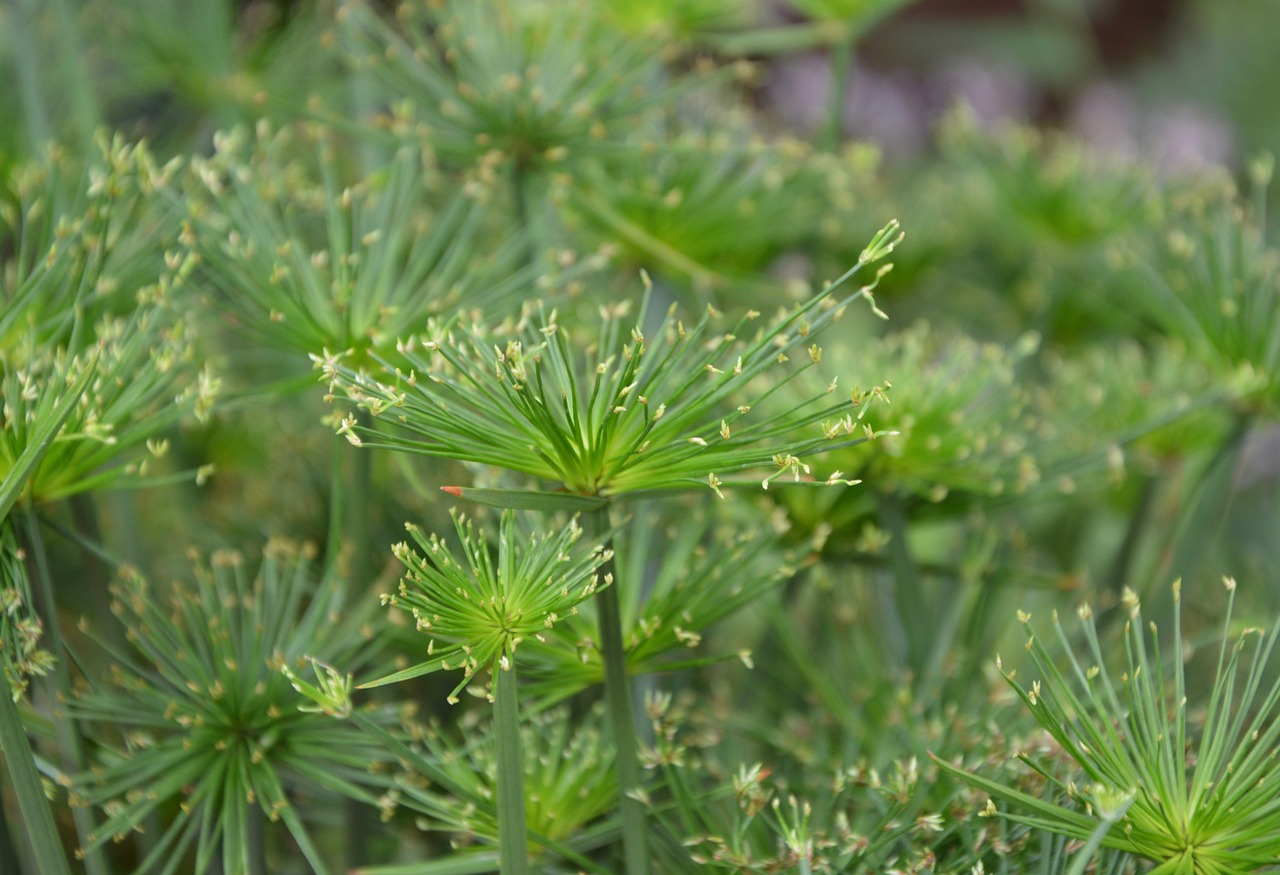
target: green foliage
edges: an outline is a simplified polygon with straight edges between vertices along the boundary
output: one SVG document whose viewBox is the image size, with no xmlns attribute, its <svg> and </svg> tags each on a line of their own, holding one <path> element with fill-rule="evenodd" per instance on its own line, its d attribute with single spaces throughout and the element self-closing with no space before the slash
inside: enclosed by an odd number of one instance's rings
<svg viewBox="0 0 1280 875">
<path fill-rule="evenodd" d="M 341 794 L 373 803 L 369 785 L 379 783 L 371 770 L 390 756 L 348 724 L 300 710 L 282 668 L 302 669 L 305 655 L 352 666 L 366 660 L 372 643 L 365 639 L 373 605 L 366 599 L 354 602 L 348 587 L 332 578 L 317 582 L 308 551 L 276 541 L 268 545 L 257 573 L 252 575 L 240 555 L 226 550 L 198 563 L 190 585 L 175 585 L 164 599 L 137 573 L 127 571 L 113 588 L 113 610 L 126 630 L 127 646 L 100 642 L 111 663 L 112 684 L 86 690 L 71 704 L 76 715 L 107 733 L 99 767 L 74 779 L 77 804 L 100 806 L 107 817 L 88 840 L 93 846 L 122 838 L 176 801 L 181 803 L 136 871 L 177 872 L 194 849 L 195 868 L 203 870 L 219 857 L 227 874 L 257 869 L 252 831 L 261 828 L 260 817 L 281 821 L 316 872 L 331 871 L 291 795 Z"/>
<path fill-rule="evenodd" d="M 102 143 L 100 162 L 87 167 L 88 187 L 83 203 L 68 204 L 62 177 L 69 159 L 55 152 L 49 164 L 16 171 L 11 184 L 16 199 L 3 216 L 10 253 L 0 277 L 6 308 L 0 319 L 0 372 L 3 376 L 3 430 L 0 435 L 0 471 L 7 476 L 25 449 L 34 443 L 61 392 L 76 386 L 76 401 L 60 434 L 26 482 L 27 495 L 38 501 L 51 500 L 148 474 L 152 459 L 166 454 L 169 428 L 185 416 L 205 417 L 218 387 L 218 377 L 198 367 L 178 291 L 192 271 L 192 261 L 163 248 L 167 240 L 158 233 L 166 214 L 156 194 L 171 184 L 176 165 L 158 168 L 146 150 L 117 140 Z M 123 464 L 118 461 L 145 447 L 147 457 Z"/>
<path fill-rule="evenodd" d="M 389 92 L 387 101 L 407 116 L 442 159 L 491 174 L 509 168 L 544 172 L 628 136 L 627 128 L 645 108 L 670 102 L 670 92 L 654 38 L 627 38 L 606 24 L 601 4 L 575 0 L 570 7 L 538 1 L 520 3 L 452 1 L 437 5 L 402 6 L 395 28 L 362 2 L 348 2 L 338 16 L 352 31 L 361 51 L 349 59 L 359 69 L 369 69 Z"/>
<path fill-rule="evenodd" d="M 1015 808 L 1001 816 L 1085 841 L 1099 831 L 1103 845 L 1153 860 L 1161 873 L 1253 872 L 1269 868 L 1277 852 L 1277 838 L 1272 827 L 1278 774 L 1272 755 L 1280 730 L 1274 711 L 1280 699 L 1280 683 L 1267 683 L 1268 665 L 1279 630 L 1245 629 L 1233 644 L 1231 617 L 1236 581 L 1225 579 L 1228 601 L 1222 641 L 1203 711 L 1193 705 L 1185 669 L 1180 584 L 1174 586 L 1174 636 L 1167 654 L 1161 651 L 1154 623 L 1149 647 L 1137 597 L 1127 593 L 1124 670 L 1117 678 L 1107 667 L 1088 605 L 1079 610 L 1088 651 L 1078 656 L 1054 616 L 1056 635 L 1068 655 L 1069 669 L 1064 672 L 1045 653 L 1033 631 L 1026 645 L 1040 678 L 1018 683 L 1012 671 L 1004 675 L 1032 714 L 1079 770 L 1074 776 L 1025 756 L 1026 763 L 1050 779 L 1063 801 L 1044 801 L 941 761 L 942 766 Z M 1247 671 L 1241 661 L 1252 638 L 1254 645 Z"/>
<path fill-rule="evenodd" d="M 447 313 L 464 304 L 471 307 L 497 303 L 534 280 L 532 271 L 516 267 L 525 247 L 517 234 L 480 257 L 484 212 L 476 198 L 464 195 L 444 199 L 433 157 L 416 146 L 402 145 L 388 164 L 347 185 L 333 133 L 317 126 L 274 129 L 264 123 L 252 134 L 242 128 L 215 139 L 215 155 L 192 163 L 200 191 L 187 203 L 191 218 L 186 235 L 199 257 L 202 285 L 219 293 L 210 305 L 236 314 L 242 328 L 267 348 L 305 353 L 321 349 L 345 350 L 362 362 L 372 348 L 388 352 L 396 339 L 421 329 L 429 317 Z"/>
<path fill-rule="evenodd" d="M 1231 572 L 1263 581 L 1278 568 L 1275 433 L 1280 362 L 1275 235 L 1267 220 L 1271 158 L 1204 172 L 1101 152 L 1070 132 L 1101 84 L 1134 95 L 1145 76 L 1195 63 L 1116 58 L 1109 25 L 1134 15 L 1126 4 L 1033 2 L 1016 24 L 883 0 L 800 0 L 787 4 L 652 0 L 432 0 L 422 3 L 28 0 L 0 8 L 0 223 L 0 715 L 4 765 L 0 871 L 96 875 L 184 871 L 413 873 L 930 872 L 950 875 L 1257 871 L 1275 865 L 1274 682 L 1275 600 L 1264 585 L 1230 606 L 1216 666 L 1191 657 L 1222 606 L 1166 600 L 1163 582 Z M 978 38 L 983 65 L 1003 58 L 1036 114 L 1062 129 L 994 122 L 990 104 L 951 112 L 920 152 L 848 139 L 868 121 L 924 130 L 943 80 L 972 74 L 953 49 Z M 1162 99 L 1117 122 L 1146 150 L 1163 105 L 1214 92 L 1250 142 L 1274 125 L 1261 101 L 1223 83 L 1269 80 L 1243 71 L 1145 87 Z M 1084 598 L 1099 611 L 1078 640 L 1059 630 L 1061 663 L 1031 639 L 1032 679 L 1003 682 L 987 657 L 1018 644 L 1011 605 L 1052 613 Z M 1247 69 L 1272 67 L 1264 12 L 1234 16 L 1193 0 L 1208 76 L 1234 31 Z M 1175 614 L 1174 646 L 1162 652 L 1127 587 L 1154 617 Z M 1144 37 L 1185 53 L 1200 36 L 1171 30 Z M 503 509 L 449 517 L 440 489 L 457 501 Z M 307 397 L 309 360 L 326 387 Z"/>
</svg>

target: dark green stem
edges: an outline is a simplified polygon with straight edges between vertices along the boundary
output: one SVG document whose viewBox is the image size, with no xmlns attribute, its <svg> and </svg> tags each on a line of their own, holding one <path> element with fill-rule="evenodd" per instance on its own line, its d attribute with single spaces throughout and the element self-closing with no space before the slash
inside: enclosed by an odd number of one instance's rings
<svg viewBox="0 0 1280 875">
<path fill-rule="evenodd" d="M 526 821 L 523 764 L 520 732 L 517 673 L 514 658 L 506 657 L 508 664 L 504 670 L 496 659 L 493 668 L 496 745 L 497 749 L 497 789 L 500 868 L 502 875 L 523 875 L 529 871 L 527 825 Z"/>
<path fill-rule="evenodd" d="M 602 656 L 604 666 L 606 702 L 614 744 L 621 798 L 620 803 L 626 871 L 629 875 L 645 875 L 649 869 L 649 861 L 645 806 L 637 796 L 643 792 L 628 667 L 623 640 L 623 630 L 616 565 L 611 559 L 600 568 L 601 577 L 613 576 L 613 583 L 596 595 Z M 603 536 L 608 527 L 607 509 L 584 515 L 584 530 L 589 538 L 597 539 Z"/>
<path fill-rule="evenodd" d="M 49 563 L 39 523 L 32 502 L 25 504 L 24 532 L 30 558 L 35 570 L 35 590 L 51 651 L 56 657 L 50 676 L 52 684 L 52 715 L 60 758 L 75 772 L 82 773 L 88 770 L 88 760 L 83 743 L 83 733 L 75 720 L 66 712 L 66 705 L 73 697 L 68 661 L 70 655 L 61 633 Z M 81 847 L 86 849 L 84 853 L 85 868 L 89 875 L 106 875 L 110 871 L 101 848 L 89 848 L 89 839 L 94 827 L 89 809 L 73 806 L 72 814 Z"/>
<path fill-rule="evenodd" d="M 343 512 L 346 488 L 344 475 L 345 441 L 332 439 L 333 452 L 331 468 L 329 505 L 324 562 L 324 569 L 326 573 L 338 567 L 343 539 L 345 517 Z"/>
<path fill-rule="evenodd" d="M 372 464 L 372 454 L 364 450 L 358 450 L 350 455 L 351 464 L 350 489 L 346 506 L 355 509 L 347 522 L 351 548 L 348 577 L 358 590 L 372 581 L 370 570 L 372 537 L 370 512 L 373 506 L 371 498 Z M 372 415 L 366 410 L 361 409 L 357 413 L 358 426 L 364 428 L 373 427 Z"/>
<path fill-rule="evenodd" d="M 90 617 L 111 617 L 109 586 L 111 572 L 100 552 L 86 548 L 80 550 L 84 569 L 84 582 L 88 590 L 85 600 Z M 101 545 L 102 535 L 93 494 L 80 493 L 67 500 L 75 529 L 84 537 L 76 543 Z M 113 643 L 121 643 L 124 639 L 123 631 L 117 624 L 108 623 L 102 633 Z"/>
<path fill-rule="evenodd" d="M 1238 411 L 1228 434 L 1193 486 L 1191 498 L 1187 501 L 1177 527 L 1176 549 L 1170 549 L 1167 553 L 1171 558 L 1171 573 L 1177 577 L 1189 576 L 1207 553 L 1207 541 L 1219 531 L 1225 517 L 1233 488 L 1233 474 L 1253 419 L 1249 413 Z M 1208 501 L 1214 497 L 1220 498 L 1218 502 Z"/>
<path fill-rule="evenodd" d="M 36 856 L 40 875 L 67 875 L 71 873 L 41 781 L 35 767 L 34 757 L 13 698 L 13 692 L 7 674 L 0 672 L 3 685 L 0 689 L 0 746 L 15 793 L 27 835 Z"/>
</svg>

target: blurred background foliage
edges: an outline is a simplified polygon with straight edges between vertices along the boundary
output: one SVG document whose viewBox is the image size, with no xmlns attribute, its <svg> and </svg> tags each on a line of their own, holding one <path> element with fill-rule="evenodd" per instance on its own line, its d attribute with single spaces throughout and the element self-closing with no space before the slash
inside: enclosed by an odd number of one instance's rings
<svg viewBox="0 0 1280 875">
<path fill-rule="evenodd" d="M 985 799 L 930 766 L 927 751 L 995 771 L 1032 794 L 1052 794 L 1044 778 L 1010 763 L 1017 750 L 1054 754 L 1034 722 L 1018 713 L 991 660 L 1021 650 L 1014 609 L 1045 612 L 1090 599 L 1105 637 L 1125 586 L 1142 594 L 1148 617 L 1168 618 L 1168 582 L 1182 577 L 1189 648 L 1216 634 L 1221 574 L 1240 579 L 1236 624 L 1267 624 L 1280 606 L 1280 275 L 1271 153 L 1280 147 L 1280 5 L 1262 0 L 606 0 L 443 0 L 406 4 L 323 0 L 14 0 L 0 10 L 0 339 L 4 407 L 0 470 L 17 504 L 4 520 L 4 652 L 10 685 L 31 684 L 22 709 L 67 847 L 87 845 L 86 872 L 162 871 L 154 837 L 166 835 L 206 867 L 255 844 L 277 872 L 403 863 L 408 873 L 493 871 L 492 752 L 483 702 L 444 705 L 451 679 L 428 677 L 411 701 L 368 698 L 369 721 L 394 742 L 368 779 L 322 782 L 307 763 L 267 795 L 289 828 L 192 823 L 169 796 L 137 809 L 154 829 L 109 847 L 91 826 L 137 827 L 100 783 L 163 751 L 144 731 L 122 739 L 109 722 L 145 692 L 156 727 L 172 721 L 151 686 L 129 686 L 93 653 L 126 653 L 132 635 L 105 615 L 137 582 L 191 578 L 191 552 L 261 554 L 275 536 L 314 544 L 318 573 L 299 573 L 277 611 L 311 622 L 337 579 L 349 601 L 394 589 L 403 523 L 448 527 L 440 484 L 527 485 L 471 464 L 357 451 L 342 439 L 307 359 L 352 350 L 359 366 L 455 319 L 518 335 L 539 297 L 590 338 L 652 283 L 652 311 L 774 313 L 804 300 L 855 262 L 872 233 L 896 217 L 908 231 L 875 295 L 886 322 L 853 308 L 821 336 L 821 360 L 783 394 L 887 389 L 860 412 L 880 438 L 821 460 L 864 483 L 854 488 L 756 491 L 636 502 L 618 548 L 628 652 L 637 685 L 660 871 L 1062 871 L 1075 847 L 978 813 Z M 531 828 L 547 839 L 547 871 L 611 871 L 618 822 L 596 777 L 613 759 L 588 693 L 602 673 L 590 606 L 529 652 Z M 4 797 L 0 871 L 34 871 L 9 781 Z M 244 619 L 245 599 L 220 606 L 206 580 L 184 636 Z M 417 658 L 415 635 L 378 618 L 388 666 Z M 365 653 L 369 630 L 348 622 L 323 641 L 327 654 Z M 337 813 L 330 795 L 351 785 L 369 813 Z M 1095 871 L 1131 871 L 1142 863 L 1102 856 Z M 54 704 L 77 695 L 86 726 Z M 157 609 L 140 601 L 119 612 L 126 622 Z M 56 415 L 62 436 L 42 446 Z"/>
</svg>

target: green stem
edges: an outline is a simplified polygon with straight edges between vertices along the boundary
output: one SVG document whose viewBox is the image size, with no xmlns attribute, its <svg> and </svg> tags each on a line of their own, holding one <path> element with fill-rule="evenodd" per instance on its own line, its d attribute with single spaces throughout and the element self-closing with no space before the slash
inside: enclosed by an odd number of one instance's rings
<svg viewBox="0 0 1280 875">
<path fill-rule="evenodd" d="M 51 129 L 42 92 L 40 77 L 41 65 L 38 60 L 39 47 L 34 37 L 39 4 L 29 1 L 18 4 L 9 17 L 12 49 L 14 53 L 17 85 L 27 137 L 27 143 L 30 154 L 37 155 L 50 136 Z"/>
<path fill-rule="evenodd" d="M 107 617 L 111 615 L 109 584 L 111 573 L 101 554 L 93 550 L 82 548 L 81 553 L 84 571 L 84 582 L 88 590 L 86 601 L 89 615 L 97 617 Z M 102 534 L 93 493 L 81 493 L 67 499 L 75 529 L 84 536 L 78 543 L 101 545 Z M 112 623 L 104 633 L 112 643 L 122 643 L 125 637 L 117 624 Z"/>
<path fill-rule="evenodd" d="M 372 468 L 372 453 L 364 449 L 348 454 L 351 466 L 349 488 L 346 505 L 356 510 L 348 518 L 346 528 L 349 533 L 351 548 L 347 577 L 359 593 L 370 583 L 373 577 L 370 566 L 372 536 L 370 514 L 374 506 L 371 496 Z M 350 869 L 369 860 L 371 840 L 377 829 L 377 821 L 373 809 L 356 799 L 347 799 L 345 805 L 347 865 Z M 360 426 L 367 427 L 372 426 L 372 416 L 367 410 L 359 410 L 356 415 Z M 381 698 L 384 691 L 375 691 L 375 697 Z"/>
<path fill-rule="evenodd" d="M 853 40 L 846 40 L 833 45 L 830 50 L 831 77 L 827 123 L 821 139 L 822 146 L 827 152 L 837 152 L 843 137 L 844 105 L 848 89 L 848 82 L 853 56 Z"/>
<path fill-rule="evenodd" d="M 370 511 L 373 506 L 371 498 L 372 466 L 372 454 L 364 450 L 358 450 L 350 455 L 351 463 L 350 489 L 346 505 L 358 511 L 351 514 L 347 524 L 350 539 L 351 551 L 347 576 L 357 588 L 367 585 L 371 582 L 370 566 L 372 537 Z M 362 409 L 356 412 L 358 427 L 370 429 L 373 425 L 373 419 L 369 411 Z"/>
<path fill-rule="evenodd" d="M 84 60 L 85 54 L 75 13 L 66 0 L 53 0 L 52 4 L 56 19 L 56 37 L 58 41 L 58 67 L 63 73 L 62 85 L 70 99 L 72 117 L 83 154 L 92 154 L 95 131 L 101 119 L 90 76 Z"/>
<path fill-rule="evenodd" d="M 84 737 L 78 724 L 66 711 L 66 705 L 73 697 L 68 661 L 70 654 L 61 633 L 48 557 L 33 504 L 28 501 L 25 505 L 24 529 L 30 557 L 35 569 L 36 590 L 42 609 L 42 617 L 52 653 L 56 656 L 50 677 L 53 687 L 53 702 L 52 715 L 59 754 L 63 762 L 80 774 L 88 770 L 88 761 L 83 742 Z M 89 875 L 106 875 L 110 871 L 101 847 L 90 848 L 89 838 L 94 828 L 90 810 L 76 806 L 71 810 L 81 848 L 85 848 L 84 855 L 85 868 Z"/>
<path fill-rule="evenodd" d="M 346 490 L 343 474 L 344 470 L 343 461 L 346 455 L 344 448 L 345 441 L 338 439 L 331 439 L 333 450 L 330 476 L 330 500 L 326 536 L 326 546 L 323 566 L 326 571 L 337 568 L 343 541 L 342 537 L 345 519 L 343 511 Z"/>
<path fill-rule="evenodd" d="M 505 669 L 500 666 L 501 657 L 493 666 L 495 706 L 495 725 L 497 749 L 497 787 L 500 872 L 504 875 L 521 875 L 530 871 L 528 863 L 528 840 L 524 792 L 524 778 L 520 731 L 517 674 L 514 657 L 506 657 L 508 663 Z"/>
<path fill-rule="evenodd" d="M 877 493 L 879 515 L 881 524 L 891 535 L 886 549 L 894 580 L 892 598 L 884 601 L 886 608 L 892 612 L 890 619 L 895 625 L 899 640 L 896 655 L 905 661 L 906 667 L 919 670 L 923 656 L 925 638 L 933 628 L 932 617 L 924 593 L 923 582 L 909 550 L 906 513 L 901 498 L 895 493 Z M 908 617 L 913 619 L 909 622 L 903 622 Z"/>
<path fill-rule="evenodd" d="M 0 688 L 0 746 L 14 790 L 28 839 L 37 857 L 39 875 L 67 875 L 71 873 L 41 781 L 35 767 L 34 757 L 13 698 L 13 692 L 7 674 L 0 672 L 4 684 Z"/>
<path fill-rule="evenodd" d="M 1253 418 L 1248 413 L 1237 411 L 1229 432 L 1188 488 L 1171 524 L 1164 527 L 1167 534 L 1148 567 L 1130 583 L 1145 605 L 1155 607 L 1165 596 L 1168 581 L 1177 578 L 1190 579 L 1211 547 L 1212 539 L 1219 534 L 1228 512 L 1228 506 L 1232 499 L 1232 474 Z M 1100 629 L 1122 620 L 1127 613 L 1114 607 L 1101 615 L 1098 620 Z"/>
<path fill-rule="evenodd" d="M 525 264 L 531 271 L 535 270 L 537 262 L 537 245 L 533 217 L 530 205 L 530 184 L 528 171 L 517 162 L 512 165 L 511 176 L 512 194 L 519 233 L 524 235 Z"/>
<path fill-rule="evenodd" d="M 616 564 L 611 560 L 600 567 L 602 577 L 613 576 L 613 583 L 598 593 L 596 597 L 605 679 L 605 698 L 613 737 L 621 797 L 620 804 L 626 872 L 630 875 L 645 875 L 649 870 L 649 861 L 645 807 L 637 796 L 643 792 L 629 674 L 623 639 L 623 630 Z M 604 509 L 584 515 L 584 531 L 589 538 L 597 539 L 603 536 L 608 526 L 608 510 Z"/>
<path fill-rule="evenodd" d="M 249 805 L 246 812 L 246 840 L 249 868 L 249 875 L 269 875 L 269 870 L 266 859 L 265 823 L 265 814 L 258 805 Z"/>
<path fill-rule="evenodd" d="M 372 454 L 366 450 L 348 448 L 345 441 L 336 440 L 334 450 L 326 570 L 340 568 L 343 542 L 350 545 L 342 575 L 360 591 L 372 578 L 369 569 L 372 539 L 369 513 L 373 505 L 370 499 L 372 472 Z M 372 809 L 357 799 L 347 799 L 344 804 L 346 866 L 351 870 L 368 861 L 371 837 L 376 828 Z M 365 409 L 356 413 L 360 427 L 372 426 L 372 417 Z M 344 478 L 344 459 L 350 462 Z M 355 509 L 354 513 L 344 513 L 346 508 Z"/>
<path fill-rule="evenodd" d="M 1108 592 L 1115 603 L 1119 603 L 1123 588 L 1128 585 L 1134 561 L 1146 531 L 1153 518 L 1158 502 L 1160 479 L 1153 475 L 1143 475 L 1137 507 L 1132 512 L 1123 538 L 1105 578 L 1104 591 Z"/>
</svg>

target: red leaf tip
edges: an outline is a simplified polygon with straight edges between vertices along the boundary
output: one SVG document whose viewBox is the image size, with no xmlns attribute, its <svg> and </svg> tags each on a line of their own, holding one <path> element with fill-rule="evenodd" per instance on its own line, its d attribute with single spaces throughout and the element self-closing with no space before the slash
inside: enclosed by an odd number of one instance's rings
<svg viewBox="0 0 1280 875">
<path fill-rule="evenodd" d="M 463 494 L 462 487 L 454 486 L 441 486 L 441 491 L 460 498 Z"/>
</svg>

